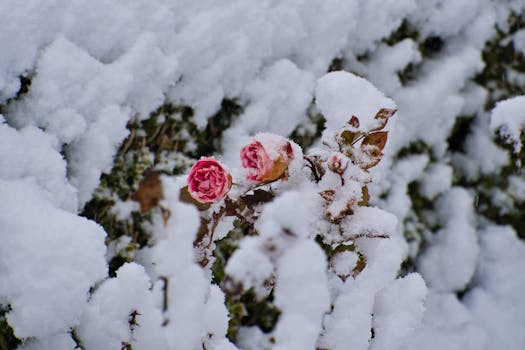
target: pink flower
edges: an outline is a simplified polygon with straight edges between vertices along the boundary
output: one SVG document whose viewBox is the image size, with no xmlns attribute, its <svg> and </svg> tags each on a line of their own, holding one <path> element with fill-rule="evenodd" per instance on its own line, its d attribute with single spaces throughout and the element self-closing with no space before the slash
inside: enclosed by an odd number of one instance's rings
<svg viewBox="0 0 525 350">
<path fill-rule="evenodd" d="M 328 161 L 328 168 L 332 171 L 338 174 L 343 174 L 346 169 L 348 165 L 348 159 L 342 153 L 338 152 L 333 152 Z"/>
<path fill-rule="evenodd" d="M 232 185 L 232 178 L 230 173 L 222 164 L 212 157 L 203 157 L 193 165 L 189 173 L 188 180 L 188 192 L 194 199 L 201 203 L 208 203 L 218 201 L 226 196 Z"/>
<path fill-rule="evenodd" d="M 289 163 L 294 157 L 293 151 L 289 140 L 278 135 L 267 133 L 262 133 L 256 135 L 251 143 L 243 147 L 240 152 L 242 166 L 246 171 L 246 178 L 251 181 L 262 182 L 276 180 L 284 174 L 287 168 Z"/>
</svg>

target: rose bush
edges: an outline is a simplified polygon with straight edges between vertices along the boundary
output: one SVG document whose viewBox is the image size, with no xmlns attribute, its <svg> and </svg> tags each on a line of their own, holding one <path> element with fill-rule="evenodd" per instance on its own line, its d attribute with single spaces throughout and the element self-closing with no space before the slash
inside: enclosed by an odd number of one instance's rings
<svg viewBox="0 0 525 350">
<path fill-rule="evenodd" d="M 211 156 L 202 158 L 194 164 L 189 173 L 188 180 L 188 191 L 192 198 L 201 203 L 209 203 L 216 202 L 224 198 L 230 189 L 232 184 L 232 177 L 228 170 L 219 162 Z"/>
</svg>

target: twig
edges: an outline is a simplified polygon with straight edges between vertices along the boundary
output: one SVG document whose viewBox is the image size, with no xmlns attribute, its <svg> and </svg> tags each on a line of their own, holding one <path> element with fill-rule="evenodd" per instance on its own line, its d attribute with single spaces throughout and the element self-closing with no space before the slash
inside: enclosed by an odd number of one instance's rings
<svg viewBox="0 0 525 350">
<path fill-rule="evenodd" d="M 315 165 L 311 159 L 307 156 L 306 155 L 302 157 L 309 163 L 309 166 L 308 166 L 311 170 L 317 184 L 321 179 L 317 171 L 317 169 Z"/>
</svg>

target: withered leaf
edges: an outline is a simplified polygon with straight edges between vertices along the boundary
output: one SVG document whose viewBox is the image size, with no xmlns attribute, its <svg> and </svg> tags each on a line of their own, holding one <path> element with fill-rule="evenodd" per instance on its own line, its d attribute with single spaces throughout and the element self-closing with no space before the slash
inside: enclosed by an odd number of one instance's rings
<svg viewBox="0 0 525 350">
<path fill-rule="evenodd" d="M 211 204 L 209 203 L 203 203 L 199 202 L 192 197 L 189 193 L 188 188 L 188 186 L 186 186 L 180 189 L 179 200 L 182 202 L 195 205 L 199 211 L 203 211 L 208 209 L 209 208 Z"/>
<path fill-rule="evenodd" d="M 374 118 L 378 121 L 378 124 L 370 131 L 377 131 L 383 129 L 386 125 L 390 117 L 391 118 L 397 111 L 397 109 L 391 109 L 383 108 L 379 110 Z"/>
<path fill-rule="evenodd" d="M 324 199 L 330 203 L 332 202 L 335 196 L 335 191 L 333 190 L 326 190 L 319 193 L 319 195 Z"/>
<path fill-rule="evenodd" d="M 361 133 L 357 132 L 353 132 L 349 130 L 344 130 L 340 135 L 340 137 L 342 141 L 344 144 L 349 146 L 352 145 L 355 140 L 359 137 Z"/>
<path fill-rule="evenodd" d="M 337 253 L 348 251 L 354 252 L 356 249 L 355 245 L 352 243 L 350 244 L 339 244 L 333 251 L 334 255 Z"/>
<path fill-rule="evenodd" d="M 359 252 L 357 253 L 359 257 L 359 258 L 354 269 L 352 271 L 352 276 L 354 279 L 363 271 L 367 264 L 367 261 L 366 256 Z"/>
<path fill-rule="evenodd" d="M 242 200 L 244 204 L 251 206 L 257 205 L 258 204 L 270 202 L 274 198 L 274 194 L 271 193 L 271 192 L 260 189 L 256 189 L 258 190 L 254 190 L 252 194 L 246 195 L 242 197 Z"/>
<path fill-rule="evenodd" d="M 363 186 L 362 189 L 362 198 L 360 202 L 357 204 L 360 206 L 367 206 L 369 203 L 370 197 L 369 193 L 368 188 L 367 186 Z"/>
<path fill-rule="evenodd" d="M 393 109 L 381 108 L 377 113 L 375 117 L 375 119 L 388 119 L 394 115 L 397 111 L 397 109 Z"/>
<path fill-rule="evenodd" d="M 163 194 L 162 185 L 159 172 L 153 171 L 149 171 L 145 173 L 144 178 L 139 182 L 139 186 L 136 192 L 132 194 L 131 199 L 139 203 L 140 207 L 140 212 L 143 214 L 150 210 L 154 207 L 157 206 L 160 200 L 163 199 Z"/>
<path fill-rule="evenodd" d="M 377 132 L 371 133 L 366 136 L 365 137 L 362 142 L 361 147 L 362 148 L 369 145 L 377 147 L 381 152 L 384 148 L 386 144 L 388 135 L 388 131 L 379 131 Z"/>
<path fill-rule="evenodd" d="M 369 146 L 368 148 L 363 149 L 363 152 L 368 156 L 366 157 L 361 157 L 359 164 L 360 167 L 366 170 L 371 168 L 378 164 L 381 161 L 383 154 L 377 147 L 373 146 Z"/>
<path fill-rule="evenodd" d="M 358 127 L 359 129 L 360 124 L 359 120 L 354 114 L 349 121 L 348 124 L 357 129 Z"/>
</svg>

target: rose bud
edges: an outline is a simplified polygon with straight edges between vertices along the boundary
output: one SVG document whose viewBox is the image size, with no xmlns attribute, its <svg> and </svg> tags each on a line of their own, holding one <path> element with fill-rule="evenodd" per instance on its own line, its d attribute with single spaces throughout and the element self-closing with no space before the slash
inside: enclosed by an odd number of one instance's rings
<svg viewBox="0 0 525 350">
<path fill-rule="evenodd" d="M 262 182 L 276 180 L 284 174 L 290 162 L 294 157 L 292 147 L 289 140 L 278 135 L 267 133 L 260 133 L 255 136 L 253 141 L 241 149 L 240 154 L 242 166 L 246 171 L 246 178 L 251 181 Z"/>
<path fill-rule="evenodd" d="M 343 174 L 346 169 L 348 165 L 348 160 L 346 156 L 341 153 L 337 152 L 334 152 L 330 157 L 328 161 L 328 168 L 332 171 L 338 174 Z"/>
<path fill-rule="evenodd" d="M 201 203 L 205 203 L 216 202 L 225 197 L 232 185 L 232 177 L 228 170 L 219 162 L 215 159 L 211 157 L 203 157 L 193 165 L 189 173 L 188 180 L 188 191 L 192 198 Z"/>
</svg>

